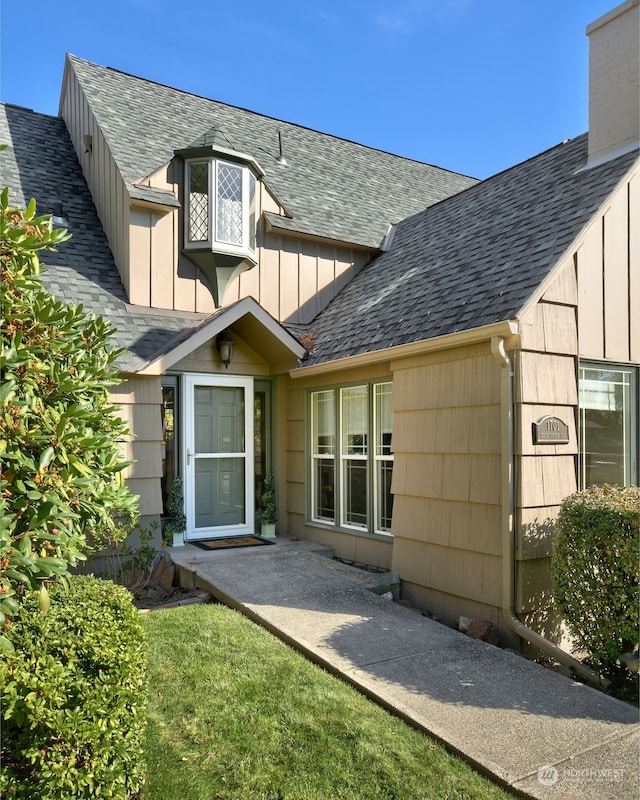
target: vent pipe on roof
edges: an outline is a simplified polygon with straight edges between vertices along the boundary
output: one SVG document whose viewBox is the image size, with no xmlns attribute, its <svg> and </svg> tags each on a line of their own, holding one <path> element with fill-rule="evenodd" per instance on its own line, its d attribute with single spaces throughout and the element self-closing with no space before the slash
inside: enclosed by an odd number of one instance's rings
<svg viewBox="0 0 640 800">
<path fill-rule="evenodd" d="M 396 225 L 392 223 L 389 226 L 387 231 L 380 244 L 379 249 L 384 252 L 388 251 L 390 248 L 394 237 Z"/>
<path fill-rule="evenodd" d="M 589 111 L 588 166 L 595 166 L 637 148 L 640 144 L 640 0 L 628 0 L 592 23 L 585 29 L 589 40 Z"/>
<path fill-rule="evenodd" d="M 275 159 L 276 163 L 280 166 L 288 166 L 288 162 L 286 160 L 283 153 L 281 132 L 278 130 L 279 151 L 279 155 Z"/>
<path fill-rule="evenodd" d="M 61 201 L 55 201 L 52 206 L 52 222 L 55 226 L 65 228 L 69 228 L 69 223 L 64 211 L 63 204 Z"/>
</svg>

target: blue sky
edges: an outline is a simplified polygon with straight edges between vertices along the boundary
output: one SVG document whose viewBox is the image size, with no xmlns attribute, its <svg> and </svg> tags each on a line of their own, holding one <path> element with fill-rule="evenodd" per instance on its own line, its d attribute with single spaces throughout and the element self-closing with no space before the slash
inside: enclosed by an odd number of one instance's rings
<svg viewBox="0 0 640 800">
<path fill-rule="evenodd" d="M 482 179 L 587 130 L 588 42 L 584 27 L 618 4 L 617 0 L 320 0 L 314 2 L 234 0 L 110 0 L 106 2 L 34 0 L 0 0 L 0 99 L 47 114 L 57 114 L 65 53 L 211 98 Z"/>
</svg>

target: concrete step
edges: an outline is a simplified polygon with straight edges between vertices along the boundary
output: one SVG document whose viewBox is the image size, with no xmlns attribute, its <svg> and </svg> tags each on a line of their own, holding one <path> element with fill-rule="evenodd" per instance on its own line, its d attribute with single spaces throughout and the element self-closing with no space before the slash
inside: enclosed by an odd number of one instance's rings
<svg viewBox="0 0 640 800">
<path fill-rule="evenodd" d="M 352 579 L 366 585 L 368 589 L 376 594 L 381 595 L 391 592 L 393 599 L 399 599 L 401 582 L 398 574 L 394 572 L 382 572 L 370 570 L 365 567 L 347 563 L 332 556 L 328 558 L 322 554 L 314 552 L 306 554 L 309 559 L 320 559 L 323 566 L 335 570 Z"/>
</svg>

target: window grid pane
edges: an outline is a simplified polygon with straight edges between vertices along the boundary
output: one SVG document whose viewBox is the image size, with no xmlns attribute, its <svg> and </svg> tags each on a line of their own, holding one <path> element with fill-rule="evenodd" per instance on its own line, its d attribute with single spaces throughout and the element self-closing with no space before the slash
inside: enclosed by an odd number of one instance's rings
<svg viewBox="0 0 640 800">
<path fill-rule="evenodd" d="M 393 462 L 389 460 L 377 461 L 377 486 L 376 509 L 376 530 L 387 533 L 391 531 L 393 503 L 393 497 L 391 490 L 393 467 Z"/>
<path fill-rule="evenodd" d="M 208 176 L 208 162 L 197 162 L 189 165 L 189 219 L 188 232 L 189 240 L 195 242 L 208 241 L 209 235 L 209 199 Z"/>
<path fill-rule="evenodd" d="M 344 523 L 349 526 L 366 527 L 368 518 L 367 511 L 367 461 L 360 459 L 348 459 L 344 461 L 343 480 L 344 512 Z"/>
<path fill-rule="evenodd" d="M 335 508 L 334 504 L 335 490 L 335 467 L 333 459 L 314 459 L 314 497 L 313 499 L 314 509 L 313 517 L 319 520 L 334 522 L 335 518 Z"/>
<path fill-rule="evenodd" d="M 341 390 L 342 440 L 342 454 L 352 454 L 367 455 L 368 406 L 368 393 L 366 385 Z"/>
<path fill-rule="evenodd" d="M 616 484 L 624 486 L 631 484 L 632 462 L 632 374 L 630 370 L 602 369 L 595 367 L 580 367 L 580 482 L 583 489 L 591 485 Z"/>
<path fill-rule="evenodd" d="M 392 387 L 390 383 L 375 385 L 375 393 L 374 397 L 375 409 L 376 439 L 376 455 L 379 456 L 391 455 L 392 416 L 391 405 Z"/>
<path fill-rule="evenodd" d="M 335 399 L 333 390 L 314 393 L 312 397 L 312 450 L 314 454 L 334 455 L 335 449 Z"/>
<path fill-rule="evenodd" d="M 217 174 L 217 190 L 216 237 L 217 241 L 238 245 L 242 245 L 243 216 L 242 201 L 242 183 L 243 169 L 223 163 L 218 163 Z"/>
<path fill-rule="evenodd" d="M 256 180 L 253 174 L 249 173 L 249 220 L 248 245 L 250 250 L 255 251 L 256 247 Z"/>
<path fill-rule="evenodd" d="M 312 418 L 311 445 L 313 457 L 312 482 L 312 518 L 322 521 L 335 522 L 335 460 L 334 462 L 336 431 L 335 408 L 335 394 L 333 390 L 317 392 L 312 395 L 311 412 Z"/>
<path fill-rule="evenodd" d="M 376 532 L 390 533 L 391 529 L 393 498 L 391 491 L 393 468 L 393 458 L 391 446 L 392 432 L 392 413 L 391 409 L 392 389 L 392 383 L 375 384 L 374 390 L 375 450 L 376 467 L 374 476 L 375 488 L 375 528 Z"/>
</svg>

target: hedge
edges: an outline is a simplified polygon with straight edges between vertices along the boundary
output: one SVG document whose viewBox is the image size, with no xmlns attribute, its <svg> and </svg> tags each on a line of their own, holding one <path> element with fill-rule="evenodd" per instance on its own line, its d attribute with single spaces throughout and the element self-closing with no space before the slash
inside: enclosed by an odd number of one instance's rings
<svg viewBox="0 0 640 800">
<path fill-rule="evenodd" d="M 27 597 L 6 632 L 15 650 L 4 654 L 0 663 L 0 681 L 2 688 L 2 771 L 0 779 L 0 796 L 24 800 L 37 797 L 41 800 L 73 800 L 83 798 L 110 798 L 128 800 L 140 789 L 144 778 L 143 742 L 146 719 L 146 646 L 143 628 L 129 592 L 121 586 L 89 576 L 74 576 L 68 579 L 68 592 L 61 583 L 51 585 L 49 611 L 43 615 L 36 592 Z"/>
<path fill-rule="evenodd" d="M 569 630 L 576 640 L 577 649 L 588 651 L 590 663 L 611 681 L 623 680 L 629 675 L 618 662 L 620 655 L 632 651 L 638 642 L 640 618 L 639 565 L 640 518 L 640 487 L 619 487 L 605 486 L 594 486 L 571 495 L 563 502 L 557 522 L 552 555 L 552 573 L 555 601 L 565 618 Z"/>
</svg>

